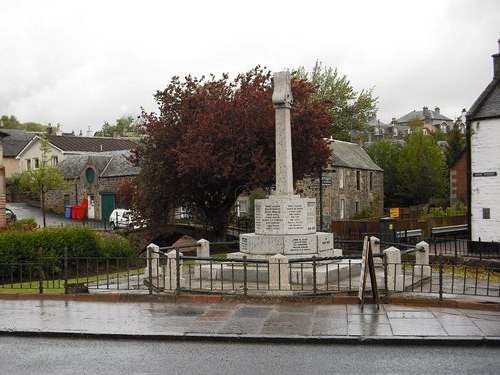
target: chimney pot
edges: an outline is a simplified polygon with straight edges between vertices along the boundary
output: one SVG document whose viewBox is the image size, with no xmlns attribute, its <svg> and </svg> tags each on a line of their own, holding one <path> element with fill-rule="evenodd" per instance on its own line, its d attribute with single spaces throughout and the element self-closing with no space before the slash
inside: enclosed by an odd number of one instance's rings
<svg viewBox="0 0 500 375">
<path fill-rule="evenodd" d="M 498 39 L 499 48 L 499 52 L 496 54 L 492 55 L 493 59 L 494 70 L 494 74 L 493 79 L 500 79 L 500 39 Z"/>
</svg>

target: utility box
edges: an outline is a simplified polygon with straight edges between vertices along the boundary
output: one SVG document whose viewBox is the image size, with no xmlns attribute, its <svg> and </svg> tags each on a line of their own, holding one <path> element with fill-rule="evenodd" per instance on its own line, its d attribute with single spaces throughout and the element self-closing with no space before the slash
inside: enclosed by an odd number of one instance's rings
<svg viewBox="0 0 500 375">
<path fill-rule="evenodd" d="M 379 222 L 379 236 L 381 241 L 384 242 L 389 242 L 394 243 L 396 242 L 397 220 L 393 218 L 387 217 L 383 218 L 381 218 Z"/>
</svg>

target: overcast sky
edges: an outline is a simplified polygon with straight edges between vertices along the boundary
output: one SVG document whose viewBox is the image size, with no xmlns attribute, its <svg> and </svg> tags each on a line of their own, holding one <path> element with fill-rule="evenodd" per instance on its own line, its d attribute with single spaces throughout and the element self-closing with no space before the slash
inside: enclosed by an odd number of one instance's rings
<svg viewBox="0 0 500 375">
<path fill-rule="evenodd" d="M 414 110 L 439 106 L 443 114 L 453 119 L 460 115 L 462 108 L 469 108 L 493 77 L 492 54 L 499 52 L 500 24 L 500 0 L 351 0 L 347 1 L 199 0 L 160 1 L 102 0 L 71 1 L 63 0 L 17 0 L 0 2 L 0 115 L 14 115 L 22 122 L 61 123 L 64 131 L 99 130 L 105 121 L 112 122 L 123 115 L 139 115 L 141 106 L 150 111 L 157 110 L 152 94 L 166 87 L 172 76 L 200 75 L 229 73 L 232 77 L 259 64 L 276 71 L 304 66 L 309 69 L 319 60 L 347 75 L 356 91 L 372 88 L 378 98 L 379 118 L 383 123 Z"/>
</svg>

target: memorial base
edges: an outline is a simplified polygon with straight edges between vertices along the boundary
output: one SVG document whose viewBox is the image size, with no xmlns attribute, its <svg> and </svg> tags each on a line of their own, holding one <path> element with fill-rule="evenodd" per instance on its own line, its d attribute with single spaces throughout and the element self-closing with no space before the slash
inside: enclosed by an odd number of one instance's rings
<svg viewBox="0 0 500 375">
<path fill-rule="evenodd" d="M 333 233 L 327 233 L 319 232 L 312 234 L 271 235 L 261 235 L 254 233 L 240 235 L 240 252 L 250 255 L 271 255 L 280 254 L 288 256 L 293 255 L 310 256 L 314 255 L 319 256 L 333 256 L 331 255 L 326 255 L 328 250 L 333 250 Z"/>
</svg>

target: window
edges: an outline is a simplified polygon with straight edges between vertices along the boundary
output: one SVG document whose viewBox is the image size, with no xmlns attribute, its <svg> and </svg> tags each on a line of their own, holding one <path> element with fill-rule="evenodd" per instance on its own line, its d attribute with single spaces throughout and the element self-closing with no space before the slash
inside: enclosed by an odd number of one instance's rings
<svg viewBox="0 0 500 375">
<path fill-rule="evenodd" d="M 31 159 L 26 159 L 26 170 L 30 170 L 31 168 Z"/>
<path fill-rule="evenodd" d="M 369 172 L 369 190 L 372 191 L 373 189 L 373 172 Z"/>
<path fill-rule="evenodd" d="M 38 158 L 34 158 L 34 169 L 38 169 L 39 167 L 39 160 Z"/>
<path fill-rule="evenodd" d="M 70 205 L 70 196 L 69 194 L 65 194 L 64 197 L 64 205 L 66 206 Z"/>
<path fill-rule="evenodd" d="M 245 200 L 241 200 L 243 201 L 238 201 L 239 212 L 242 213 L 246 213 L 248 209 L 247 208 L 247 203 L 249 203 Z"/>
<path fill-rule="evenodd" d="M 360 190 L 360 171 L 356 171 L 356 186 L 357 190 Z"/>
<path fill-rule="evenodd" d="M 345 199 L 341 199 L 340 202 L 340 219 L 344 219 L 345 217 Z"/>
<path fill-rule="evenodd" d="M 52 156 L 51 159 L 51 165 L 54 166 L 58 165 L 58 157 L 56 156 Z"/>
<path fill-rule="evenodd" d="M 483 219 L 490 219 L 490 208 L 483 208 Z"/>
<path fill-rule="evenodd" d="M 343 189 L 344 187 L 344 170 L 345 169 L 341 168 L 339 170 L 339 188 Z"/>
<path fill-rule="evenodd" d="M 361 202 L 357 201 L 355 203 L 355 213 L 358 213 L 359 211 L 359 207 L 360 203 Z"/>
<path fill-rule="evenodd" d="M 88 168 L 85 173 L 87 182 L 90 184 L 92 184 L 94 182 L 95 178 L 95 173 L 93 169 L 92 168 Z"/>
</svg>

